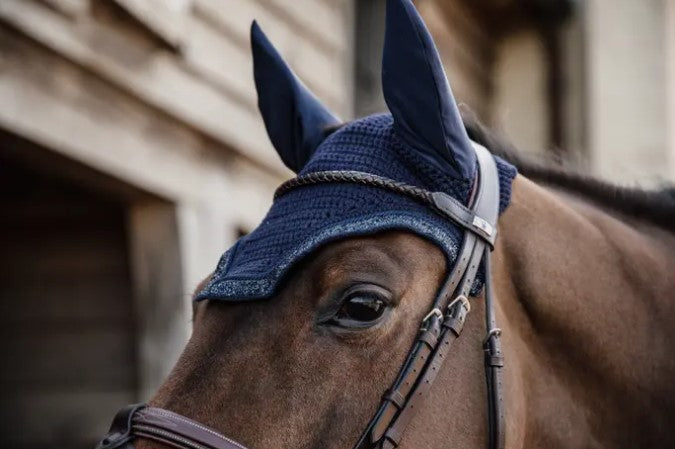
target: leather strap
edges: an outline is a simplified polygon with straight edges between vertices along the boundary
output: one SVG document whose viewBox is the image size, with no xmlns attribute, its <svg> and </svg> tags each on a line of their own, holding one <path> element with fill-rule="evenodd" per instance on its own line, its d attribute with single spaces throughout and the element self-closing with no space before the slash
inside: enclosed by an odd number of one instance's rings
<svg viewBox="0 0 675 449">
<path fill-rule="evenodd" d="M 496 225 L 499 209 L 499 193 L 498 176 L 493 158 L 485 148 L 476 145 L 480 173 L 471 209 L 465 215 L 463 209 L 454 208 L 454 202 L 441 203 L 443 196 L 437 193 L 431 194 L 438 210 L 454 221 L 459 214 L 465 223 L 467 216 L 478 217 L 486 223 L 480 223 L 480 233 L 468 228 L 455 266 L 437 295 L 430 313 L 426 317 L 420 334 L 390 390 L 390 395 L 385 396 L 378 410 L 354 447 L 358 449 L 374 446 L 383 449 L 391 449 L 398 446 L 404 432 L 414 415 L 428 395 L 435 379 L 453 343 L 460 335 L 470 307 L 467 299 L 482 259 L 487 259 L 496 237 Z M 501 371 L 493 369 L 493 365 L 504 365 L 492 355 L 488 358 L 490 370 L 488 386 L 489 401 L 498 407 L 489 406 L 490 449 L 500 449 L 491 441 L 502 441 L 503 417 L 498 377 Z M 486 318 L 494 321 L 493 304 L 486 301 Z M 437 345 L 430 345 L 427 338 L 422 338 L 430 333 L 436 336 Z M 398 399 L 395 403 L 390 400 L 391 392 L 395 392 Z M 489 266 L 486 266 L 486 285 L 490 277 Z M 492 416 L 498 410 L 502 416 L 501 420 Z M 453 296 L 458 301 L 448 302 Z M 403 408 L 400 396 L 405 398 Z M 490 335 L 490 341 L 498 337 Z M 442 313 L 446 305 L 448 310 Z"/>
<path fill-rule="evenodd" d="M 504 362 L 504 358 L 501 348 L 501 331 L 497 326 L 494 311 L 494 302 L 491 278 L 487 277 L 485 286 L 486 308 L 486 323 L 488 331 L 483 346 L 485 361 L 485 370 L 488 400 L 488 432 L 490 449 L 505 449 L 505 425 L 502 382 Z M 491 256 L 488 251 L 485 260 L 485 269 L 490 270 Z"/>
<path fill-rule="evenodd" d="M 405 400 L 410 394 L 431 355 L 432 351 L 437 345 L 428 345 L 424 335 L 431 333 L 437 342 L 441 332 L 440 313 L 427 319 L 426 326 L 422 327 L 410 351 L 406 361 L 401 368 L 389 392 L 394 391 Z M 392 404 L 385 395 L 379 408 L 357 442 L 356 448 L 370 447 L 381 439 L 395 416 L 402 407 L 397 404 Z M 468 266 L 477 240 L 473 235 L 468 233 L 459 254 L 458 261 L 437 295 L 433 310 L 438 310 L 456 288 Z"/>
<path fill-rule="evenodd" d="M 492 284 L 491 267 L 491 251 L 486 251 L 484 260 L 486 276 L 485 283 L 485 317 L 487 332 L 483 345 L 485 357 L 485 369 L 488 400 L 488 448 L 493 449 L 503 449 L 505 445 L 505 425 L 502 382 L 504 362 L 504 358 L 501 348 L 501 330 L 497 325 L 495 309 L 495 297 Z M 483 146 L 475 145 L 477 157 L 480 167 L 481 184 L 497 183 L 499 179 L 497 170 L 493 157 Z M 497 187 L 486 189 L 484 194 L 489 196 L 483 204 L 490 203 L 497 206 L 483 210 L 477 210 L 477 213 L 494 223 L 498 221 L 499 189 L 498 183 Z"/>
<path fill-rule="evenodd" d="M 139 411 L 133 419 L 133 431 L 135 435 L 169 444 L 180 449 L 247 449 L 243 445 L 222 435 L 213 429 L 170 411 L 158 408 L 146 408 Z"/>
<path fill-rule="evenodd" d="M 453 326 L 446 325 L 450 320 L 445 318 L 442 328 L 441 338 L 420 378 L 412 390 L 405 407 L 385 431 L 379 447 L 386 449 L 391 449 L 398 446 L 405 430 L 416 412 L 427 398 L 433 384 L 454 342 L 459 337 L 469 310 L 465 303 L 457 303 L 453 308 L 450 316 L 454 321 Z"/>
<path fill-rule="evenodd" d="M 439 338 L 439 342 L 432 353 L 424 369 L 420 371 L 414 387 L 409 394 L 406 406 L 389 425 L 380 439 L 378 447 L 384 449 L 392 449 L 398 446 L 405 430 L 413 418 L 415 413 L 421 406 L 428 396 L 435 380 L 454 342 L 460 335 L 470 308 L 468 301 L 465 296 L 461 295 L 457 297 L 463 299 L 452 304 L 449 308 L 441 326 L 441 334 Z M 474 247 L 474 252 L 470 258 L 471 262 L 457 291 L 464 292 L 469 291 L 477 273 L 480 259 L 486 247 L 485 242 L 477 241 Z M 377 435 L 371 435 L 371 442 L 376 442 Z M 434 321 L 440 318 L 434 317 Z"/>
<path fill-rule="evenodd" d="M 407 196 L 430 206 L 437 212 L 467 230 L 480 236 L 493 246 L 496 236 L 494 222 L 481 216 L 476 210 L 471 210 L 451 196 L 444 192 L 431 192 L 416 186 L 411 185 L 368 173 L 358 171 L 344 170 L 329 171 L 310 172 L 309 173 L 289 180 L 282 184 L 276 191 L 274 197 L 276 199 L 290 191 L 300 187 L 319 184 L 332 183 L 348 183 L 380 188 Z"/>
<path fill-rule="evenodd" d="M 133 440 L 139 437 L 159 442 L 165 445 L 179 449 L 247 449 L 246 447 L 208 427 L 176 413 L 159 408 L 149 407 L 143 404 L 136 404 L 122 409 L 114 419 L 109 432 L 96 447 L 96 449 L 133 449 Z"/>
</svg>

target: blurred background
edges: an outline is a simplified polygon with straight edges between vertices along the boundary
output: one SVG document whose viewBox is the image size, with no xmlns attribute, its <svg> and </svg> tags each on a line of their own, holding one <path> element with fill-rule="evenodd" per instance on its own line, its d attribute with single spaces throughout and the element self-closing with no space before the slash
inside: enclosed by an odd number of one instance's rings
<svg viewBox="0 0 675 449">
<path fill-rule="evenodd" d="M 253 229 L 269 206 L 275 186 L 291 175 L 281 165 L 268 141 L 256 107 L 248 39 L 249 22 L 255 17 L 302 79 L 345 120 L 383 110 L 379 75 L 385 0 L 0 0 L 0 335 L 0 448 L 91 447 L 120 405 L 147 399 L 175 362 L 190 331 L 190 295 L 197 283 L 213 269 L 220 255 L 239 236 Z M 621 184 L 653 186 L 675 179 L 675 0 L 421 0 L 415 1 L 437 42 L 456 96 L 467 110 L 508 136 L 523 151 L 573 161 L 590 173 Z"/>
</svg>

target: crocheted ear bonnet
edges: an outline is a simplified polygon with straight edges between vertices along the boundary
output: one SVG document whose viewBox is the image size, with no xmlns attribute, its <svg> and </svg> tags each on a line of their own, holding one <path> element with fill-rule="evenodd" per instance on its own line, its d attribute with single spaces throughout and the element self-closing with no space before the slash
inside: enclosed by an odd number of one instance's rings
<svg viewBox="0 0 675 449">
<path fill-rule="evenodd" d="M 260 108 L 270 139 L 286 165 L 300 175 L 326 170 L 350 170 L 370 173 L 433 191 L 442 191 L 466 204 L 471 190 L 476 170 L 475 152 L 464 128 L 437 52 L 430 35 L 410 0 L 388 0 L 387 5 L 387 22 L 382 74 L 383 91 L 390 113 L 370 116 L 349 123 L 332 132 L 340 123 L 298 79 L 254 22 L 251 31 L 255 78 Z M 253 232 L 242 238 L 223 255 L 209 283 L 197 296 L 197 300 L 208 299 L 235 301 L 267 298 L 276 293 L 284 277 L 297 263 L 327 243 L 352 236 L 363 236 L 387 230 L 405 230 L 424 237 L 439 246 L 445 252 L 449 267 L 453 265 L 464 234 L 460 228 L 425 206 L 405 196 L 372 186 L 337 183 L 306 186 L 292 190 L 277 198 L 263 221 Z M 496 157 L 500 180 L 500 212 L 508 205 L 516 168 Z M 482 284 L 482 275 L 473 287 L 476 294 Z"/>
</svg>

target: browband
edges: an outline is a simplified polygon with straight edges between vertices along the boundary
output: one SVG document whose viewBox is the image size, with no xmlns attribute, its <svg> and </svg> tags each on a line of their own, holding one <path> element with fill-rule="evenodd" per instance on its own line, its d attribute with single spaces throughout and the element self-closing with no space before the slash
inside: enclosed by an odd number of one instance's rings
<svg viewBox="0 0 675 449">
<path fill-rule="evenodd" d="M 478 211 L 471 210 L 445 192 L 433 192 L 414 186 L 387 178 L 363 172 L 362 171 L 324 171 L 314 172 L 288 180 L 277 189 L 274 196 L 275 199 L 290 191 L 303 186 L 331 183 L 348 183 L 380 188 L 409 197 L 430 207 L 445 218 L 449 219 L 470 232 L 477 234 L 493 247 L 496 236 L 496 227 L 493 220 L 482 216 Z M 495 166 L 493 175 L 499 178 Z M 497 212 L 499 204 L 499 196 L 497 196 Z"/>
</svg>

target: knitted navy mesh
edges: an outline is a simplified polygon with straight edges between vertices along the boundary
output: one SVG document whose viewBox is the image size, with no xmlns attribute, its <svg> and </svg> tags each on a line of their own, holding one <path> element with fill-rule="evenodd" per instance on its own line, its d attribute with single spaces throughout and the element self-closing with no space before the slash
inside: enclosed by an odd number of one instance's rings
<svg viewBox="0 0 675 449">
<path fill-rule="evenodd" d="M 222 257 L 210 282 L 198 295 L 197 299 L 241 300 L 265 298 L 274 294 L 284 276 L 299 261 L 326 243 L 351 236 L 371 234 L 386 230 L 406 230 L 427 238 L 436 244 L 445 252 L 449 265 L 453 264 L 463 237 L 463 230 L 434 212 L 430 208 L 407 197 L 375 187 L 336 183 L 301 187 L 288 192 L 277 199 L 260 225 L 250 234 L 242 238 Z M 367 117 L 350 123 L 335 132 L 322 143 L 300 174 L 330 170 L 355 170 L 382 176 L 434 191 L 443 191 L 466 203 L 470 190 L 470 182 L 452 178 L 397 137 L 392 127 L 393 121 L 389 113 Z M 500 213 L 510 201 L 511 183 L 517 170 L 511 165 L 496 157 L 501 186 Z M 483 276 L 481 272 L 474 288 L 475 293 L 480 288 Z"/>
</svg>

